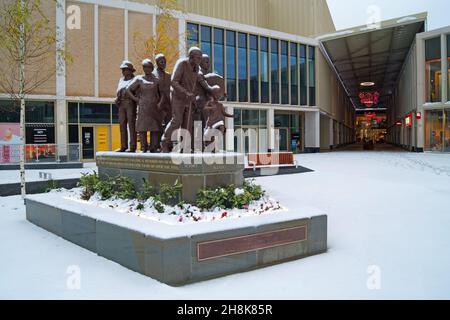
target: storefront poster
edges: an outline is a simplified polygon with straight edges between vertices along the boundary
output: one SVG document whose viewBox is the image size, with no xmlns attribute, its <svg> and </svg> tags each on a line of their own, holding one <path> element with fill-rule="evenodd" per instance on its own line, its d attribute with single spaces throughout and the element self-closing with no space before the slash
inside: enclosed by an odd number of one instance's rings
<svg viewBox="0 0 450 320">
<path fill-rule="evenodd" d="M 0 163 L 3 164 L 15 163 L 19 162 L 20 156 L 20 146 L 21 142 L 20 137 L 20 125 L 15 123 L 2 123 L 0 126 Z"/>
</svg>

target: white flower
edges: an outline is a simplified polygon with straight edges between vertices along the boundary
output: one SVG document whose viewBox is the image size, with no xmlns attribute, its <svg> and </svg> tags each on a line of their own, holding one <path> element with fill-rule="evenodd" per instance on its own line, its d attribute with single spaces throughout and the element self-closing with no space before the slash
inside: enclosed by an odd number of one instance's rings
<svg viewBox="0 0 450 320">
<path fill-rule="evenodd" d="M 234 192 L 236 196 L 239 196 L 244 194 L 246 192 L 242 189 L 238 188 L 236 188 Z"/>
</svg>

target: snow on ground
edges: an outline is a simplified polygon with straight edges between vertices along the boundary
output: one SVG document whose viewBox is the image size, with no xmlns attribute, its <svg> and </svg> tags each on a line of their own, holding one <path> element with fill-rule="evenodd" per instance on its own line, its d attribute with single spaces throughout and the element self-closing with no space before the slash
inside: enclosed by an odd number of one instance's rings
<svg viewBox="0 0 450 320">
<path fill-rule="evenodd" d="M 26 170 L 26 182 L 36 181 L 40 181 L 39 172 L 51 173 L 52 179 L 56 180 L 61 179 L 72 179 L 79 178 L 84 173 L 92 173 L 93 171 L 97 171 L 96 162 L 92 163 L 84 163 L 84 168 L 68 169 L 46 169 Z M 0 184 L 20 183 L 20 177 L 19 170 L 0 170 Z"/>
<path fill-rule="evenodd" d="M 36 298 L 87 299 L 104 298 L 171 299 L 366 299 L 450 299 L 450 208 L 449 204 L 450 184 L 450 154 L 416 154 L 401 152 L 344 152 L 338 152 L 297 156 L 299 164 L 316 171 L 305 174 L 258 178 L 256 182 L 263 186 L 269 194 L 294 211 L 297 204 L 316 207 L 329 215 L 329 253 L 275 266 L 178 288 L 173 288 L 131 271 L 68 242 L 25 221 L 24 208 L 18 197 L 0 198 L 0 298 Z M 77 265 L 81 273 L 81 290 L 71 290 L 66 284 L 70 277 L 67 269 Z M 367 270 L 379 270 L 381 290 L 370 290 L 366 283 L 372 279 Z"/>
</svg>

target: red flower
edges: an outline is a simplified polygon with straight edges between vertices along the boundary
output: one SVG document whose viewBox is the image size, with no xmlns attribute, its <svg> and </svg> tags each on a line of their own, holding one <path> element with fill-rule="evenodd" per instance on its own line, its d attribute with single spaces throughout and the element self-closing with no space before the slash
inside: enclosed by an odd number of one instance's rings
<svg viewBox="0 0 450 320">
<path fill-rule="evenodd" d="M 226 211 L 222 213 L 221 217 L 222 219 L 226 217 L 227 217 L 228 213 Z"/>
</svg>

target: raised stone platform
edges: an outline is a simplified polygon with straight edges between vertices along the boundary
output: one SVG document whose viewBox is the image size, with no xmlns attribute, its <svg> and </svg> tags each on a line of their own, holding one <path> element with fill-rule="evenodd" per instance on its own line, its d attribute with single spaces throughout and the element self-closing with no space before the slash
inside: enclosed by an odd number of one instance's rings
<svg viewBox="0 0 450 320">
<path fill-rule="evenodd" d="M 200 154 L 175 154 L 177 153 L 165 154 L 100 152 L 96 154 L 96 159 L 100 177 L 109 176 L 125 176 L 133 179 L 138 189 L 143 183 L 143 179 L 147 180 L 153 185 L 158 187 L 161 184 L 167 184 L 172 185 L 178 180 L 183 186 L 181 198 L 186 201 L 191 202 L 195 201 L 198 190 L 202 188 L 214 188 L 227 186 L 232 184 L 238 187 L 243 184 L 244 158 L 244 154 L 232 153 Z"/>
<path fill-rule="evenodd" d="M 27 196 L 26 211 L 27 220 L 69 241 L 132 270 L 173 286 L 177 286 L 259 268 L 326 252 L 327 248 L 327 216 L 323 215 L 315 209 L 298 207 L 293 213 L 288 211 L 246 218 L 203 223 L 171 225 L 89 205 L 64 198 L 56 193 Z"/>
</svg>

